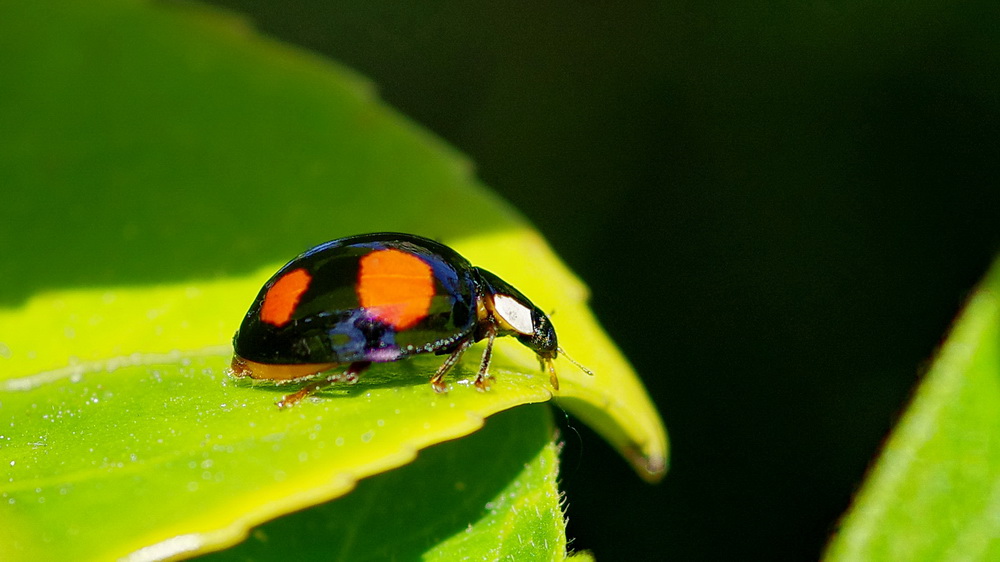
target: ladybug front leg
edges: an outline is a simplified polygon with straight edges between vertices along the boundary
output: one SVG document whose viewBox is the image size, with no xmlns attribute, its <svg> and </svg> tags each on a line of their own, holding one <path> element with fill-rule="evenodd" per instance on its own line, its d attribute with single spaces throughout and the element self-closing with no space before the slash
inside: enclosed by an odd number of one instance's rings
<svg viewBox="0 0 1000 562">
<path fill-rule="evenodd" d="M 325 387 L 335 383 L 345 381 L 353 383 L 357 381 L 359 375 L 362 373 L 370 366 L 371 362 L 352 362 L 344 372 L 333 373 L 317 381 L 307 384 L 298 391 L 284 397 L 275 404 L 280 408 L 288 408 L 293 406 L 304 398 Z"/>
<path fill-rule="evenodd" d="M 481 362 L 480 368 L 474 383 L 478 390 L 483 391 L 488 391 L 494 378 L 488 374 L 488 370 L 491 360 L 494 341 L 496 334 L 496 326 L 491 323 L 487 329 L 486 337 L 487 342 Z"/>
</svg>

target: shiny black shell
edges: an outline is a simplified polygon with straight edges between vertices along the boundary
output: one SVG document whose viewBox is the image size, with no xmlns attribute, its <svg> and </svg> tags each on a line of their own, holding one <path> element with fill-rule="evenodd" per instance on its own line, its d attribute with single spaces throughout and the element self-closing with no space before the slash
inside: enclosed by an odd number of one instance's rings
<svg viewBox="0 0 1000 562">
<path fill-rule="evenodd" d="M 484 284 L 477 269 L 456 251 L 429 239 L 403 233 L 377 233 L 342 238 L 315 247 L 295 258 L 283 267 L 264 285 L 245 316 L 233 341 L 235 353 L 244 359 L 266 364 L 341 363 L 365 361 L 382 362 L 393 361 L 420 353 L 449 353 L 468 338 L 477 339 L 477 304 L 482 294 Z M 369 253 L 392 248 L 417 257 L 430 267 L 433 289 L 427 313 L 418 322 L 401 330 L 366 313 L 360 302 L 356 289 L 361 259 Z M 270 289 L 287 274 L 299 269 L 306 271 L 312 280 L 299 297 L 286 322 L 279 326 L 262 320 L 261 309 Z"/>
</svg>

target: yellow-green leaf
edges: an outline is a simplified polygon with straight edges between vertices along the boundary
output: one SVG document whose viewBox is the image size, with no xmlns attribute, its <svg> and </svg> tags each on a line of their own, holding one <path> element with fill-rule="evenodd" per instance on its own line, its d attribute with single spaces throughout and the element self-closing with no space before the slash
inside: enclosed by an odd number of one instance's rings
<svg viewBox="0 0 1000 562">
<path fill-rule="evenodd" d="M 465 559 L 562 560 L 565 556 L 565 530 L 554 468 L 558 465 L 558 447 L 551 442 L 551 411 L 543 406 L 511 409 L 492 418 L 483 430 L 447 446 L 430 448 L 408 466 L 361 482 L 347 497 L 277 519 L 256 529 L 248 540 L 230 549 L 204 557 L 210 560 L 284 560 L 293 552 L 297 559 L 338 560 L 383 559 L 452 561 Z"/>
<path fill-rule="evenodd" d="M 438 238 L 519 288 L 553 316 L 563 347 L 597 373 L 591 378 L 561 359 L 559 401 L 619 447 L 644 477 L 656 480 L 666 467 L 666 440 L 660 419 L 631 368 L 593 319 L 585 305 L 586 291 L 521 217 L 471 179 L 468 164 L 436 139 L 373 99 L 369 84 L 334 64 L 258 37 L 240 20 L 196 6 L 112 0 L 15 4 L 0 6 L 0 48 L 20 55 L 0 58 L 5 87 L 0 100 L 0 180 L 6 200 L 0 214 L 0 512 L 0 559 L 151 559 L 218 548 L 237 542 L 257 523 L 345 494 L 362 478 L 411 462 L 420 449 L 476 431 L 486 417 L 518 405 L 549 400 L 554 394 L 531 352 L 513 341 L 499 341 L 491 371 L 498 380 L 489 394 L 469 385 L 479 361 L 472 352 L 450 377 L 451 392 L 438 396 L 426 382 L 441 358 L 430 357 L 376 366 L 355 385 L 335 387 L 287 412 L 273 406 L 286 388 L 249 385 L 226 377 L 232 334 L 260 285 L 280 264 L 315 243 L 362 231 L 399 230 Z M 542 511 L 539 540 L 559 552 L 564 546 L 558 502 L 544 493 L 531 506 Z M 554 482 L 554 449 L 547 444 L 526 460 L 548 471 L 529 482 Z M 551 435 L 551 423 L 536 418 L 535 425 Z M 436 549 L 458 544 L 442 535 Z"/>
</svg>

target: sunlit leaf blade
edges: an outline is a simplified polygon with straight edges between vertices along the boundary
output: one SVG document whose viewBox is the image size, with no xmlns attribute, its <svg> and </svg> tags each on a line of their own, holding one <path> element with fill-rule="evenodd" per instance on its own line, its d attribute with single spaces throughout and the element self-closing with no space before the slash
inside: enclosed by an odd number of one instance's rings
<svg viewBox="0 0 1000 562">
<path fill-rule="evenodd" d="M 238 384 L 226 376 L 232 334 L 261 283 L 284 261 L 318 242 L 365 231 L 400 230 L 438 238 L 513 284 L 551 312 L 564 348 L 598 373 L 592 378 L 559 359 L 564 404 L 612 441 L 652 480 L 666 464 L 666 438 L 658 416 L 632 370 L 588 313 L 585 289 L 518 215 L 471 179 L 468 164 L 439 141 L 375 101 L 366 82 L 331 63 L 260 38 L 238 19 L 193 5 L 110 0 L 103 2 L 6 3 L 0 6 L 0 49 L 19 56 L 0 57 L 0 182 L 5 190 L 0 213 L 0 448 L 0 559 L 106 559 L 129 555 L 147 559 L 232 545 L 257 523 L 347 493 L 358 479 L 408 463 L 419 449 L 476 431 L 485 417 L 513 406 L 548 400 L 553 392 L 531 353 L 508 337 L 498 343 L 491 372 L 498 378 L 491 393 L 479 393 L 467 383 L 479 364 L 475 347 L 451 377 L 452 390 L 444 396 L 433 393 L 426 381 L 441 359 L 432 357 L 374 367 L 357 385 L 337 387 L 287 412 L 273 406 L 285 389 Z M 539 520 L 561 523 L 561 510 L 538 496 Z"/>
<path fill-rule="evenodd" d="M 280 518 L 253 531 L 249 539 L 239 546 L 204 557 L 211 561 L 288 559 L 345 560 L 460 560 L 464 559 L 561 560 L 565 557 L 565 525 L 560 510 L 560 497 L 556 483 L 557 447 L 551 443 L 551 413 L 546 407 L 518 408 L 490 418 L 482 431 L 443 447 L 431 447 L 409 466 L 360 482 L 357 488 L 343 499 Z"/>
<path fill-rule="evenodd" d="M 382 366 L 356 385 L 337 388 L 288 412 L 273 407 L 278 393 L 235 383 L 224 376 L 227 356 L 182 356 L 178 362 L 145 364 L 63 378 L 26 391 L 3 394 L 2 421 L 5 459 L 11 459 L 0 496 L 17 532 L 0 546 L 17 559 L 47 559 L 114 558 L 152 546 L 162 555 L 236 541 L 249 525 L 345 493 L 358 478 L 410 462 L 419 449 L 479 429 L 485 416 L 514 405 L 547 399 L 542 377 L 535 380 L 501 369 L 495 392 L 484 394 L 467 384 L 457 384 L 447 396 L 437 395 L 425 382 L 433 361 L 416 361 Z"/>
<path fill-rule="evenodd" d="M 948 560 L 963 561 L 1000 559 L 1000 264 L 998 260 L 969 301 L 866 482 L 825 555 L 827 560 Z"/>
</svg>

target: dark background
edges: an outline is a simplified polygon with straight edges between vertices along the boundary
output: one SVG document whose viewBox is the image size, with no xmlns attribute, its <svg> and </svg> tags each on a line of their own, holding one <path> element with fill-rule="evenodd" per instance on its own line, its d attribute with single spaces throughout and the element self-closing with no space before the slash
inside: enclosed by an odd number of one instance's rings
<svg viewBox="0 0 1000 562">
<path fill-rule="evenodd" d="M 570 419 L 563 473 L 573 548 L 592 550 L 599 559 L 816 559 L 965 297 L 1000 248 L 1000 48 L 1000 2 L 772 2 L 433 3 L 216 0 L 217 4 L 245 14 L 264 33 L 327 55 L 373 79 L 383 99 L 465 152 L 477 163 L 479 177 L 523 211 L 593 290 L 592 307 L 642 375 L 659 406 L 672 438 L 672 469 L 662 484 L 648 488 L 596 435 Z"/>
</svg>

